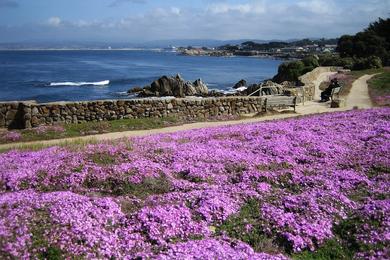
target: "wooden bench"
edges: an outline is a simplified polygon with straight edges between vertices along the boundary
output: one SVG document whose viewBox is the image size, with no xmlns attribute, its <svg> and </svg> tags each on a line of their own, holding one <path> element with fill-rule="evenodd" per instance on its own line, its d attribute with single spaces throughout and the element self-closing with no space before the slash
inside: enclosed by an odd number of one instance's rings
<svg viewBox="0 0 390 260">
<path fill-rule="evenodd" d="M 267 112 L 269 108 L 278 107 L 278 108 L 283 107 L 290 107 L 294 108 L 294 112 L 296 111 L 297 97 L 281 96 L 272 96 L 274 97 L 269 97 L 265 99 L 263 108 L 264 112 Z"/>
<path fill-rule="evenodd" d="M 340 90 L 341 92 L 342 87 L 337 87 L 333 89 L 332 88 L 331 97 L 331 101 L 334 101 L 336 97 L 339 98 Z"/>
</svg>

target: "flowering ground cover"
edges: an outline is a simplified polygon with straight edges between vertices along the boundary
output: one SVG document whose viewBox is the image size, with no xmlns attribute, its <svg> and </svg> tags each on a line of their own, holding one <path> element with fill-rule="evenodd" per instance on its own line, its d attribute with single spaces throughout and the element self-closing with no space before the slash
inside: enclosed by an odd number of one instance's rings
<svg viewBox="0 0 390 260">
<path fill-rule="evenodd" d="M 100 143 L 77 149 L 54 147 L 37 151 L 11 151 L 0 155 L 0 255 L 2 259 L 26 258 L 56 259 L 60 258 L 113 259 L 261 259 L 380 259 L 389 258 L 390 226 L 390 108 L 327 114 L 286 120 L 189 131 L 124 140 L 119 143 Z"/>
</svg>

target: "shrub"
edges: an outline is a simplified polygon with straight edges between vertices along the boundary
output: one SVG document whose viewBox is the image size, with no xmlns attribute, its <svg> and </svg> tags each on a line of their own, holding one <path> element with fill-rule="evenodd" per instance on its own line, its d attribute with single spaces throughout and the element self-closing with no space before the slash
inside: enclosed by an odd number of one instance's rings
<svg viewBox="0 0 390 260">
<path fill-rule="evenodd" d="M 314 56 L 309 56 L 302 59 L 302 61 L 306 67 L 308 67 L 315 68 L 319 66 L 319 62 L 318 58 L 317 58 Z"/>
<path fill-rule="evenodd" d="M 353 67 L 354 71 L 355 70 L 374 69 L 383 67 L 382 66 L 382 62 L 380 58 L 375 56 L 371 56 L 369 57 L 356 59 L 354 64 Z"/>
<path fill-rule="evenodd" d="M 278 73 L 273 79 L 273 81 L 280 82 L 278 83 L 285 81 L 297 81 L 299 76 L 303 75 L 305 73 L 303 73 L 305 69 L 305 64 L 301 61 L 291 61 L 293 62 L 284 63 L 280 65 L 278 69 Z"/>
</svg>

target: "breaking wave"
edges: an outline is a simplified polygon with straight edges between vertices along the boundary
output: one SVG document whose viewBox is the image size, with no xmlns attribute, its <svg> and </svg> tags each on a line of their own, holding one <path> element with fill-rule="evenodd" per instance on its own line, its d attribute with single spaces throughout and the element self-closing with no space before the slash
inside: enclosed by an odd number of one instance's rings
<svg viewBox="0 0 390 260">
<path fill-rule="evenodd" d="M 110 84 L 110 81 L 108 80 L 103 80 L 105 81 L 93 82 L 53 82 L 48 85 L 50 86 L 105 86 Z"/>
</svg>

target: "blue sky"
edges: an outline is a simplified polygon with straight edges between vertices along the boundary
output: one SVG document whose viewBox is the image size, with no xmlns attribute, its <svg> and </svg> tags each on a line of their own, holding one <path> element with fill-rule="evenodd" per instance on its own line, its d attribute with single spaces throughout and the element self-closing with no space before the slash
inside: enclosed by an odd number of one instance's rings
<svg viewBox="0 0 390 260">
<path fill-rule="evenodd" d="M 221 40 L 236 39 L 285 39 L 309 37 L 337 37 L 343 34 L 352 34 L 366 27 L 368 23 L 375 20 L 379 17 L 388 17 L 390 13 L 390 0 L 236 0 L 98 0 L 0 0 L 0 42 L 37 41 L 92 41 L 115 42 L 140 42 L 167 39 L 217 39 Z"/>
</svg>

